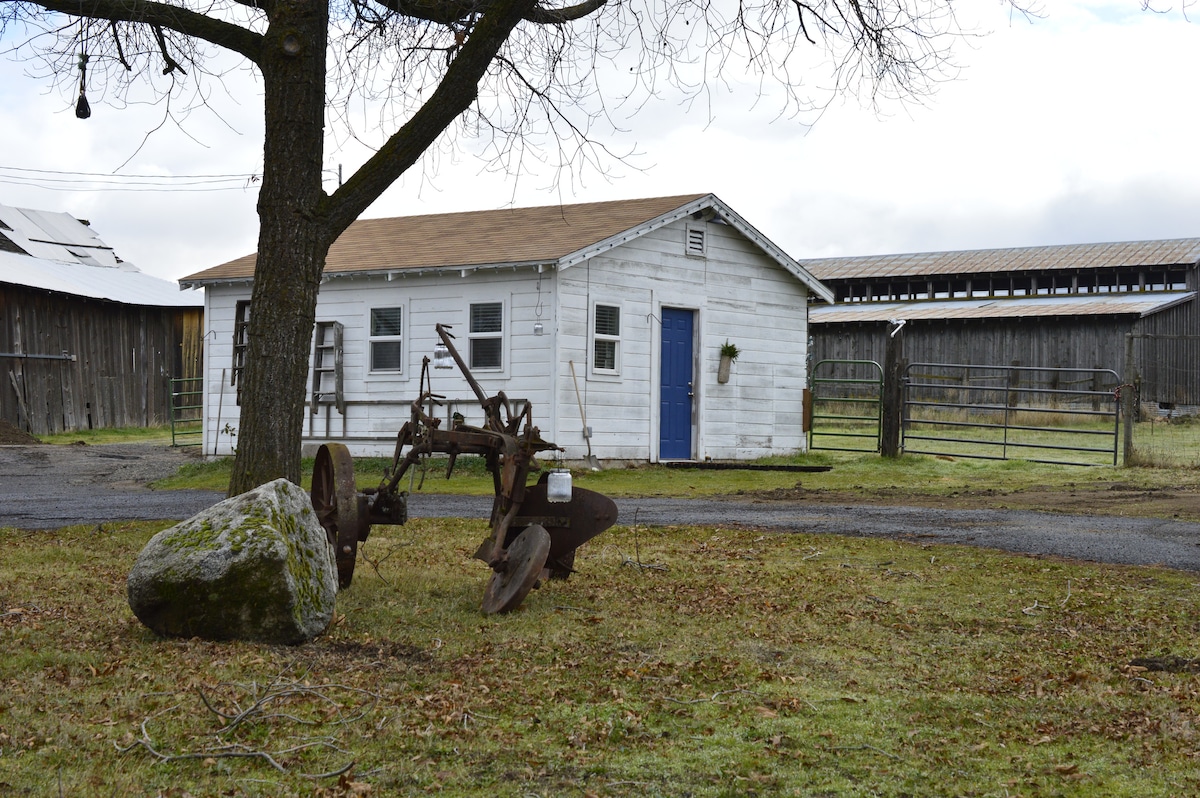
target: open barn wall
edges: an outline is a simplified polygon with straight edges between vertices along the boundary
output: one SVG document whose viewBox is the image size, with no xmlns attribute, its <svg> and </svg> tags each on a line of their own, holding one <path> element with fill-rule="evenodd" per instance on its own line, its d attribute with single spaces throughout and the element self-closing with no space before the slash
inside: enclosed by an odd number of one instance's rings
<svg viewBox="0 0 1200 798">
<path fill-rule="evenodd" d="M 37 435 L 84 429 L 168 424 L 170 378 L 199 376 L 201 370 L 200 309 L 146 307 L 80 298 L 0 283 L 0 418 Z"/>
</svg>

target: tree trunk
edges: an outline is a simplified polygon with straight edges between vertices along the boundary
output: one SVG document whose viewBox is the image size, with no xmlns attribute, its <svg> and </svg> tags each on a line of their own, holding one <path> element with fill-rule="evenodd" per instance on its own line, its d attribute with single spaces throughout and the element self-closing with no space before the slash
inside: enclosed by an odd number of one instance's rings
<svg viewBox="0 0 1200 798">
<path fill-rule="evenodd" d="M 272 20 L 265 37 L 262 61 L 265 114 L 264 170 L 258 205 L 260 228 L 249 323 L 240 427 L 229 495 L 237 495 L 278 477 L 300 483 L 301 436 L 308 365 L 317 293 L 328 250 L 336 236 L 318 212 L 325 195 L 322 188 L 323 128 L 325 105 L 325 67 L 328 8 L 326 0 L 283 0 L 272 5 Z"/>
</svg>

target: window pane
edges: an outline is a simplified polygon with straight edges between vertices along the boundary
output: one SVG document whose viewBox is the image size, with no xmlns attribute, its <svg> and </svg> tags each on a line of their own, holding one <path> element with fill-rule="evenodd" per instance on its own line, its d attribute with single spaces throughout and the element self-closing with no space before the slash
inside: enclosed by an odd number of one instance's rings
<svg viewBox="0 0 1200 798">
<path fill-rule="evenodd" d="M 400 371 L 402 367 L 402 345 L 400 341 L 379 341 L 371 343 L 371 371 Z"/>
<path fill-rule="evenodd" d="M 598 370 L 615 370 L 616 366 L 616 341 L 598 340 L 595 343 L 594 361 L 593 367 Z"/>
<path fill-rule="evenodd" d="M 470 333 L 495 333 L 502 332 L 503 309 L 502 303 L 486 303 L 484 304 L 472 304 L 470 308 Z"/>
<path fill-rule="evenodd" d="M 484 338 L 482 339 L 470 339 L 470 365 L 472 369 L 478 368 L 485 369 L 497 369 L 502 368 L 502 338 Z"/>
<path fill-rule="evenodd" d="M 620 336 L 620 307 L 603 305 L 597 305 L 595 309 L 595 332 L 598 335 L 614 336 Z"/>
<path fill-rule="evenodd" d="M 398 336 L 402 334 L 402 307 L 394 308 L 379 308 L 371 310 L 371 336 Z"/>
</svg>

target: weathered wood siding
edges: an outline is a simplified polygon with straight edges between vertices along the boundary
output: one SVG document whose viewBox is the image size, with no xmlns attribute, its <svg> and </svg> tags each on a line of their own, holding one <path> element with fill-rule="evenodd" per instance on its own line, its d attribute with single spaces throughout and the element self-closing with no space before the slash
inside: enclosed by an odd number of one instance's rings
<svg viewBox="0 0 1200 798">
<path fill-rule="evenodd" d="M 1083 317 L 1071 319 L 1038 319 L 1036 323 L 1021 319 L 910 321 L 904 327 L 904 357 L 911 362 L 1093 368 L 1109 368 L 1121 373 L 1124 361 L 1125 333 L 1130 331 L 1132 320 L 1110 317 Z M 812 324 L 814 362 L 829 359 L 856 359 L 883 362 L 887 325 L 880 323 Z"/>
<path fill-rule="evenodd" d="M 1195 299 L 1141 319 L 1135 326 L 1134 369 L 1140 377 L 1140 401 L 1189 405 L 1200 405 L 1200 310 Z"/>
<path fill-rule="evenodd" d="M 1034 319 L 911 321 L 904 327 L 904 354 L 909 362 L 1034 366 L 1058 368 L 1101 368 L 1115 370 L 1125 381 L 1134 378 L 1126 369 L 1126 335 L 1134 333 L 1134 368 L 1141 380 L 1140 401 L 1200 405 L 1200 320 L 1194 299 L 1140 319 L 1130 316 L 1041 318 Z M 880 323 L 812 324 L 814 364 L 821 360 L 872 360 L 883 363 L 887 325 Z"/>
<path fill-rule="evenodd" d="M 201 310 L 133 306 L 67 296 L 0 284 L 0 417 L 16 426 L 40 434 L 96 428 L 161 425 L 169 421 L 169 379 L 197 375 L 201 374 L 200 348 Z M 19 354 L 61 356 L 64 352 L 75 360 L 12 357 Z"/>
</svg>

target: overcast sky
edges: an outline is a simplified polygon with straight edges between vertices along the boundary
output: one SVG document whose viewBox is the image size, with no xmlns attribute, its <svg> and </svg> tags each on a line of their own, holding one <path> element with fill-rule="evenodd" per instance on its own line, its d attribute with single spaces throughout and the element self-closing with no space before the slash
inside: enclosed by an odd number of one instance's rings
<svg viewBox="0 0 1200 798">
<path fill-rule="evenodd" d="M 955 57 L 963 71 L 921 104 L 885 104 L 876 112 L 851 99 L 834 103 L 810 129 L 794 119 L 774 119 L 774 103 L 758 101 L 750 88 L 719 92 L 711 108 L 682 106 L 678 97 L 665 97 L 624 123 L 629 132 L 612 139 L 613 150 L 636 150 L 633 165 L 613 164 L 611 180 L 591 174 L 550 189 L 551 173 L 513 177 L 487 171 L 470 156 L 439 158 L 394 186 L 364 215 L 371 217 L 713 192 L 796 258 L 1200 236 L 1200 91 L 1200 16 L 1190 23 L 1178 9 L 1160 13 L 1141 10 L 1138 0 L 1047 0 L 1042 19 L 1013 18 L 999 0 L 977 0 L 970 21 L 989 34 L 957 48 Z M 0 61 L 0 166 L 75 173 L 146 175 L 250 174 L 261 170 L 261 106 L 252 82 L 231 80 L 237 102 L 222 100 L 222 120 L 200 110 L 187 119 L 188 136 L 169 125 L 143 140 L 162 115 L 155 107 L 115 109 L 94 100 L 91 120 L 76 120 L 72 103 L 25 73 L 24 65 Z M 31 186 L 0 181 L 0 204 L 64 211 L 89 220 L 96 232 L 124 258 L 150 273 L 173 279 L 255 251 L 254 187 L 220 191 L 62 191 L 61 175 L 29 174 Z M 364 158 L 361 150 L 331 141 L 326 157 L 332 183 L 339 162 L 349 170 Z"/>
</svg>

